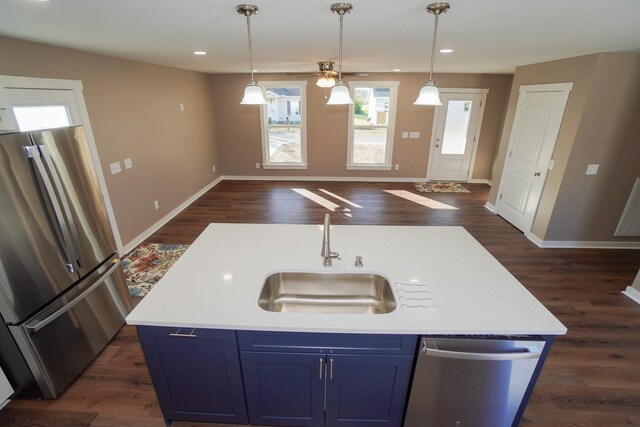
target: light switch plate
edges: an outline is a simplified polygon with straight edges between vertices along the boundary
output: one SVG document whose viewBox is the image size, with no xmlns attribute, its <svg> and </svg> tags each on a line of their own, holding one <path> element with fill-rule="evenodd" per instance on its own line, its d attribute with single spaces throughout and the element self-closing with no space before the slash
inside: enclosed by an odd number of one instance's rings
<svg viewBox="0 0 640 427">
<path fill-rule="evenodd" d="M 553 170 L 554 166 L 555 166 L 555 162 L 552 158 L 549 163 L 548 170 Z"/>
<path fill-rule="evenodd" d="M 124 164 L 126 169 L 129 169 L 133 167 L 132 163 L 132 159 L 131 158 L 127 158 L 125 159 L 124 160 Z"/>
<path fill-rule="evenodd" d="M 112 163 L 109 165 L 111 174 L 116 174 L 121 172 L 122 171 L 121 166 L 119 161 L 117 162 Z"/>
<path fill-rule="evenodd" d="M 597 175 L 599 167 L 599 164 L 590 164 L 587 166 L 586 175 Z"/>
<path fill-rule="evenodd" d="M 420 138 L 420 132 L 410 132 L 409 135 L 410 138 L 416 139 Z"/>
<path fill-rule="evenodd" d="M 409 136 L 409 132 L 402 132 L 402 138 L 408 138 Z"/>
</svg>

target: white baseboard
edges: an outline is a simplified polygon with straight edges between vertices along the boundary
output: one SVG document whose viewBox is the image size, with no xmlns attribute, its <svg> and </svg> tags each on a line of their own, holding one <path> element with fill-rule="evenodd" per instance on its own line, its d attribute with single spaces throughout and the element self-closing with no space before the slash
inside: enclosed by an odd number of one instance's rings
<svg viewBox="0 0 640 427">
<path fill-rule="evenodd" d="M 639 291 L 634 288 L 630 286 L 629 286 L 621 293 L 623 294 L 635 301 L 636 303 L 640 304 L 640 291 Z"/>
<path fill-rule="evenodd" d="M 475 183 L 486 184 L 490 186 L 492 186 L 492 181 L 487 179 L 471 179 L 466 182 L 471 183 Z"/>
<path fill-rule="evenodd" d="M 492 204 L 488 202 L 485 203 L 485 208 L 489 210 L 491 212 L 495 214 L 497 214 L 496 209 L 496 207 Z"/>
<path fill-rule="evenodd" d="M 11 401 L 11 399 L 8 399 L 3 402 L 0 402 L 0 410 L 10 403 Z"/>
<path fill-rule="evenodd" d="M 600 241 L 553 241 L 543 240 L 531 233 L 525 233 L 526 237 L 540 248 L 560 248 L 607 249 L 640 249 L 640 242 L 618 242 L 610 241 L 612 242 Z"/>
<path fill-rule="evenodd" d="M 119 255 L 123 256 L 139 245 L 150 236 L 173 218 L 197 199 L 224 179 L 221 176 L 200 190 L 192 196 L 146 230 L 124 246 Z"/>
<path fill-rule="evenodd" d="M 413 178 L 393 177 L 345 177 L 323 176 L 251 176 L 229 175 L 225 175 L 220 178 L 227 180 L 246 180 L 269 181 L 333 181 L 356 182 L 421 182 L 426 181 L 424 177 Z"/>
</svg>

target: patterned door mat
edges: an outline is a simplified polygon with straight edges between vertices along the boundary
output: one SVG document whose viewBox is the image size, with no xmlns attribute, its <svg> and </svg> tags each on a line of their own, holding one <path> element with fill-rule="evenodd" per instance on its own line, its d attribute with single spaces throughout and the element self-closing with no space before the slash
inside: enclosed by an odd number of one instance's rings
<svg viewBox="0 0 640 427">
<path fill-rule="evenodd" d="M 186 250 L 191 245 L 185 244 L 169 244 L 145 243 L 140 245 L 122 259 L 122 264 L 130 295 L 134 297 L 144 297 Z"/>
<path fill-rule="evenodd" d="M 442 192 L 465 193 L 469 193 L 471 192 L 459 183 L 445 182 L 417 182 L 419 183 L 414 183 L 415 189 L 420 192 Z"/>
</svg>

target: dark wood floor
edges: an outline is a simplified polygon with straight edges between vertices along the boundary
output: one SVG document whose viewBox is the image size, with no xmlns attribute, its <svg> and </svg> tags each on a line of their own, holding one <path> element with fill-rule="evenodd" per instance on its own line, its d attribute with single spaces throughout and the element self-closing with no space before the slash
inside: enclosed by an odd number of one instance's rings
<svg viewBox="0 0 640 427">
<path fill-rule="evenodd" d="M 462 225 L 569 328 L 568 334 L 556 340 L 521 424 L 528 427 L 585 426 L 619 426 L 640 425 L 640 306 L 620 293 L 630 284 L 640 268 L 640 250 L 540 249 L 530 242 L 516 229 L 484 208 L 489 189 L 485 184 L 468 185 L 472 194 L 421 194 L 457 209 L 431 209 L 386 193 L 382 190 L 405 190 L 417 194 L 409 183 L 234 182 L 224 180 L 148 239 L 149 242 L 191 243 L 210 222 L 267 223 L 320 223 L 327 209 L 297 194 L 292 188 L 307 189 L 341 206 L 332 215 L 333 224 Z M 0 426 L 163 426 L 162 418 L 134 329 L 126 325 L 92 364 L 60 398 L 54 401 L 15 400 L 0 413 Z M 361 206 L 357 208 L 318 190 L 323 189 Z M 173 423 L 178 426 L 196 425 L 189 423 Z"/>
</svg>

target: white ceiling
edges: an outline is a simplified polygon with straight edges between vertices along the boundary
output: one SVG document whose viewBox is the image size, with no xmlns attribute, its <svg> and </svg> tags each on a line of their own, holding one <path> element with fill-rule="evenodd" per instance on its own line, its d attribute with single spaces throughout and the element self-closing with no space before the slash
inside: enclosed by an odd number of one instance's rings
<svg viewBox="0 0 640 427">
<path fill-rule="evenodd" d="M 0 35 L 29 40 L 147 62 L 212 73 L 248 72 L 248 50 L 245 18 L 235 12 L 239 0 L 0 0 Z M 599 52 L 640 52 L 640 0 L 450 0 L 451 10 L 440 18 L 437 48 L 454 48 L 454 54 L 437 54 L 435 72 L 512 73 L 516 66 Z M 344 18 L 344 70 L 352 72 L 385 72 L 398 68 L 405 72 L 423 72 L 427 70 L 434 18 L 424 10 L 429 0 L 352 0 L 353 12 Z M 339 17 L 330 12 L 331 0 L 255 0 L 260 12 L 251 19 L 254 48 L 254 66 L 261 72 L 300 72 L 315 71 L 319 60 L 338 60 Z M 208 55 L 200 57 L 192 55 L 193 50 L 206 50 Z"/>
</svg>

